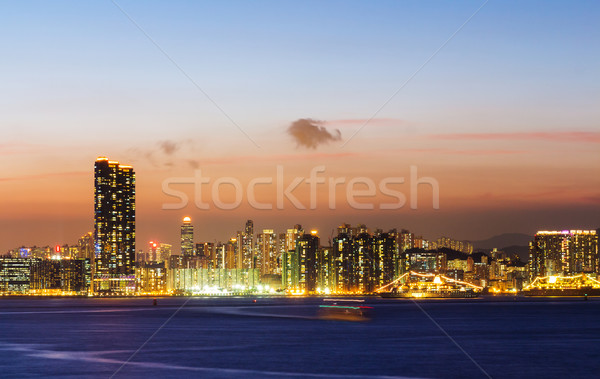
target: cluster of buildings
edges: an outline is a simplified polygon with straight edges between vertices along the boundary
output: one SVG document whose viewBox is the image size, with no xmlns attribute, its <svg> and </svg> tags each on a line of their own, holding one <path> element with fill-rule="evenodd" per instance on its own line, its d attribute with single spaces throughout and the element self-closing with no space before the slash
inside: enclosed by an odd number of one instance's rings
<svg viewBox="0 0 600 379">
<path fill-rule="evenodd" d="M 600 263 L 598 252 L 598 234 L 596 230 L 564 230 L 562 231 L 540 231 L 534 236 L 534 240 L 530 244 L 529 276 L 532 280 L 537 277 L 556 276 L 571 276 L 581 274 L 595 275 L 599 273 Z"/>
<path fill-rule="evenodd" d="M 150 241 L 146 247 L 136 251 L 135 174 L 131 166 L 101 157 L 95 161 L 94 188 L 94 231 L 83 235 L 75 245 L 17 248 L 0 258 L 0 294 L 75 295 L 241 294 L 254 292 L 300 294 L 370 294 L 406 273 L 440 274 L 497 292 L 518 291 L 538 277 L 582 274 L 597 275 L 599 271 L 598 235 L 595 230 L 545 231 L 537 232 L 530 246 L 529 265 L 503 251 L 475 252 L 471 242 L 442 237 L 435 241 L 429 241 L 406 230 L 370 230 L 364 225 L 342 225 L 327 238 L 323 238 L 317 230 L 306 230 L 299 224 L 279 233 L 272 229 L 255 230 L 253 220 L 248 220 L 242 229 L 226 242 L 196 242 L 191 217 L 184 217 L 180 227 L 181 235 L 178 247 L 157 241 Z"/>
</svg>

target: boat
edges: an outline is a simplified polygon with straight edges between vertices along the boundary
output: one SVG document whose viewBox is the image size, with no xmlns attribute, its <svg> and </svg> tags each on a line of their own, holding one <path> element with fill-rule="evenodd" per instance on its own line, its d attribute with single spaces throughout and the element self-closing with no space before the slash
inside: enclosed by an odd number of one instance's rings
<svg viewBox="0 0 600 379">
<path fill-rule="evenodd" d="M 337 302 L 330 305 L 319 305 L 318 318 L 325 320 L 352 321 L 368 321 L 371 317 L 372 307 L 360 305 L 338 305 Z"/>
</svg>

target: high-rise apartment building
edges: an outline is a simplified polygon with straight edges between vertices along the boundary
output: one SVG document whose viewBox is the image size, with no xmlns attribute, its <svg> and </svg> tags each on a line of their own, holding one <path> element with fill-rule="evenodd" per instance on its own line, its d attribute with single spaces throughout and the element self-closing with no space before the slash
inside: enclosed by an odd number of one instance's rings
<svg viewBox="0 0 600 379">
<path fill-rule="evenodd" d="M 296 254 L 298 265 L 298 280 L 297 280 L 299 289 L 308 293 L 316 292 L 318 281 L 318 268 L 317 255 L 320 240 L 316 231 L 311 231 L 311 234 L 306 233 L 297 239 Z"/>
<path fill-rule="evenodd" d="M 79 255 L 78 258 L 89 259 L 93 264 L 94 260 L 94 251 L 95 253 L 94 245 L 93 232 L 89 232 L 79 238 L 77 246 L 79 251 Z"/>
<path fill-rule="evenodd" d="M 352 234 L 352 230 L 349 225 L 345 224 L 338 228 L 338 235 L 333 239 L 332 254 L 332 269 L 334 273 L 334 292 L 352 292 L 358 290 L 358 277 L 359 273 L 358 260 L 355 254 L 354 241 Z"/>
<path fill-rule="evenodd" d="M 284 244 L 285 248 L 285 251 L 290 251 L 295 250 L 296 246 L 297 239 L 303 234 L 303 230 L 301 225 L 297 224 L 291 229 L 287 229 L 287 231 L 285 235 L 285 240 Z"/>
<path fill-rule="evenodd" d="M 333 261 L 332 257 L 333 249 L 331 246 L 323 246 L 319 248 L 317 256 L 317 269 L 318 273 L 317 282 L 317 292 L 327 293 L 331 292 L 332 288 L 334 288 L 334 270 L 332 269 L 333 265 L 332 266 Z"/>
<path fill-rule="evenodd" d="M 398 269 L 396 262 L 399 255 L 396 234 L 395 230 L 385 233 L 378 229 L 373 236 L 373 256 L 377 265 L 375 268 L 375 285 L 378 288 L 394 280 Z"/>
<path fill-rule="evenodd" d="M 596 230 L 565 230 L 563 231 L 538 231 L 530 245 L 530 275 L 532 279 L 538 276 L 552 276 L 569 275 L 583 273 L 597 273 L 599 268 L 598 237 Z"/>
<path fill-rule="evenodd" d="M 133 279 L 135 267 L 135 176 L 132 166 L 124 165 L 100 156 L 95 163 L 95 223 L 94 232 L 95 254 L 95 273 L 96 289 L 100 291 L 120 291 L 132 289 L 128 283 Z M 114 279 L 122 279 L 122 282 Z"/>
<path fill-rule="evenodd" d="M 373 238 L 366 232 L 366 228 L 362 228 L 359 226 L 361 232 L 355 237 L 353 246 L 355 250 L 354 255 L 356 257 L 358 265 L 358 290 L 363 293 L 371 292 L 375 289 L 376 269 L 378 265 L 376 258 L 379 258 L 373 254 Z"/>
<path fill-rule="evenodd" d="M 237 269 L 246 269 L 255 268 L 254 236 L 254 228 L 252 220 L 247 220 L 244 231 L 242 232 L 238 232 L 237 240 L 238 248 L 238 256 Z"/>
<path fill-rule="evenodd" d="M 227 243 L 225 247 L 225 251 L 224 252 L 225 256 L 224 258 L 225 264 L 224 268 L 227 269 L 236 269 L 237 249 L 237 239 L 235 238 L 231 238 Z"/>
<path fill-rule="evenodd" d="M 277 237 L 272 229 L 264 229 L 262 233 L 257 235 L 257 263 L 255 268 L 261 269 L 260 270 L 261 275 L 274 274 L 277 264 Z"/>
<path fill-rule="evenodd" d="M 158 242 L 154 241 L 150 241 L 148 250 L 146 253 L 142 252 L 138 253 L 138 262 L 152 263 L 165 262 L 169 262 L 172 251 L 172 245 Z"/>
</svg>

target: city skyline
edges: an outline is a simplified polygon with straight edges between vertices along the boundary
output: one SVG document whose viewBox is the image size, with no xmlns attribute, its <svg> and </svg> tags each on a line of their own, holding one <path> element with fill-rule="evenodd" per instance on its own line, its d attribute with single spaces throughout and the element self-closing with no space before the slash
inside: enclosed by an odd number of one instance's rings
<svg viewBox="0 0 600 379">
<path fill-rule="evenodd" d="M 145 377 L 531 378 L 548 377 L 587 378 L 597 372 L 598 324 L 600 297 L 600 2 L 553 0 L 429 0 L 229 1 L 26 0 L 0 2 L 0 169 L 0 341 L 2 376 L 130 378 Z"/>
<path fill-rule="evenodd" d="M 177 242 L 179 230 L 166 226 L 177 224 L 185 214 L 194 218 L 199 240 L 226 240 L 237 220 L 256 219 L 257 230 L 299 223 L 324 231 L 344 222 L 383 228 L 407 228 L 432 239 L 445 235 L 467 240 L 484 239 L 503 232 L 534 233 L 537 229 L 596 228 L 600 225 L 599 165 L 598 93 L 591 79 L 598 77 L 597 52 L 591 48 L 600 36 L 594 22 L 599 6 L 591 2 L 574 7 L 565 2 L 487 3 L 461 2 L 434 8 L 417 3 L 383 2 L 376 8 L 359 3 L 295 4 L 244 5 L 231 8 L 218 4 L 179 3 L 144 7 L 125 1 L 119 6 L 152 38 L 151 42 L 114 4 L 72 4 L 60 1 L 52 6 L 39 2 L 34 8 L 18 3 L 6 4 L 3 22 L 7 42 L 0 122 L 4 125 L 0 156 L 5 163 L 0 181 L 0 252 L 19 246 L 70 243 L 92 229 L 89 163 L 102 154 L 135 166 L 138 175 L 137 224 L 139 241 L 159 240 Z M 435 211 L 427 197 L 418 210 L 355 210 L 342 200 L 333 211 L 322 197 L 316 209 L 255 210 L 245 205 L 233 210 L 161 209 L 173 199 L 161 191 L 164 181 L 174 177 L 192 177 L 199 168 L 207 178 L 235 177 L 245 186 L 254 178 L 276 175 L 277 166 L 282 165 L 286 184 L 298 176 L 306 178 L 314 167 L 325 165 L 327 177 L 368 177 L 377 183 L 385 177 L 409 177 L 410 166 L 418 167 L 419 175 L 436 178 L 440 187 L 440 208 Z M 291 127 L 303 120 L 312 120 L 329 134 L 315 144 Z M 296 192 L 305 205 L 310 200 L 304 187 Z M 153 41 L 185 72 L 192 82 L 156 47 Z M 274 202 L 274 193 L 265 191 L 261 200 Z M 377 194 L 378 204 L 390 199 Z"/>
</svg>

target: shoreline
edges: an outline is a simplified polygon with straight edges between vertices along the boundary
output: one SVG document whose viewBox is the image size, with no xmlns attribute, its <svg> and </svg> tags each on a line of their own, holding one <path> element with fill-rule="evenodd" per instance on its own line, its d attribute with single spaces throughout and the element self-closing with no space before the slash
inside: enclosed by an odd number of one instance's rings
<svg viewBox="0 0 600 379">
<path fill-rule="evenodd" d="M 320 295 L 310 295 L 300 296 L 286 295 L 258 294 L 252 295 L 249 294 L 245 295 L 223 295 L 219 296 L 213 295 L 127 295 L 105 296 L 71 295 L 1 295 L 0 300 L 20 300 L 29 299 L 38 301 L 47 300 L 83 299 L 100 300 L 131 299 L 186 299 L 190 298 L 205 299 L 247 299 L 251 300 L 268 299 L 334 299 L 340 299 L 341 301 L 353 299 L 377 299 L 383 302 L 406 302 L 410 301 L 427 302 L 446 302 L 450 301 L 461 302 L 504 302 L 508 301 L 531 302 L 547 300 L 582 300 L 600 298 L 600 296 L 530 296 L 519 294 L 503 294 L 485 295 L 469 298 L 384 298 L 378 295 L 369 294 L 357 295 L 332 295 L 328 296 Z"/>
</svg>

